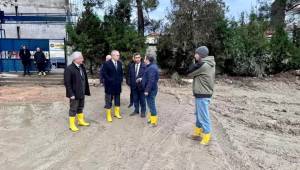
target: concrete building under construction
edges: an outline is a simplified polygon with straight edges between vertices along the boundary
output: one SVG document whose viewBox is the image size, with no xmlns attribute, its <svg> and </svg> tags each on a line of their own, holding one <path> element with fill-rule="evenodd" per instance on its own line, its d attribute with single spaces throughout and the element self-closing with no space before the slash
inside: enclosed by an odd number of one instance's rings
<svg viewBox="0 0 300 170">
<path fill-rule="evenodd" d="M 59 66 L 59 62 L 65 64 L 66 52 L 64 48 L 64 43 L 67 36 L 66 29 L 66 23 L 75 23 L 81 10 L 80 5 L 83 1 L 79 0 L 5 0 L 0 2 L 0 71 L 19 71 L 21 70 L 18 52 L 22 45 L 27 45 L 33 56 L 36 47 L 41 47 L 49 60 L 49 67 L 52 68 L 54 62 L 55 68 Z"/>
<path fill-rule="evenodd" d="M 64 39 L 66 36 L 65 24 L 70 21 L 77 15 L 79 0 L 17 0 L 12 0 L 11 4 L 0 4 L 0 10 L 3 11 L 5 16 L 30 16 L 35 17 L 39 16 L 44 18 L 44 20 L 35 20 L 29 17 L 27 21 L 21 19 L 16 21 L 12 20 L 9 20 L 2 24 L 2 37 L 7 38 L 21 38 L 54 39 Z M 47 17 L 54 17 L 52 16 L 61 17 L 66 17 L 66 20 L 47 20 Z"/>
</svg>

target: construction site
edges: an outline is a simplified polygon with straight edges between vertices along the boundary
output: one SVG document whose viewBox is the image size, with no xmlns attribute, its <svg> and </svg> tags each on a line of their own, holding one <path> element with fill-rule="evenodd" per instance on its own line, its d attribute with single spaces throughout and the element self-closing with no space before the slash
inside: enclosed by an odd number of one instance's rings
<svg viewBox="0 0 300 170">
<path fill-rule="evenodd" d="M 90 123 L 90 127 L 80 127 L 78 133 L 71 132 L 68 126 L 70 100 L 66 96 L 66 89 L 64 85 L 64 70 L 72 61 L 70 54 L 71 50 L 66 47 L 67 34 L 66 25 L 70 23 L 75 24 L 82 10 L 82 2 L 78 0 L 50 0 L 46 1 L 26 0 L 15 0 L 12 5 L 0 5 L 0 11 L 4 11 L 0 28 L 0 169 L 7 170 L 43 170 L 47 169 L 82 170 L 228 170 L 300 170 L 300 70 L 292 70 L 262 77 L 229 76 L 225 74 L 216 75 L 214 92 L 209 109 L 212 123 L 212 136 L 209 145 L 201 145 L 191 138 L 195 124 L 195 97 L 193 93 L 193 78 L 182 76 L 179 80 L 160 70 L 160 79 L 158 83 L 158 94 L 156 99 L 158 114 L 158 124 L 155 128 L 148 124 L 147 119 L 139 116 L 130 116 L 133 108 L 129 108 L 131 88 L 126 85 L 125 80 L 122 84 L 121 103 L 121 109 L 122 119 L 113 118 L 112 122 L 107 122 L 105 111 L 105 88 L 100 82 L 97 75 L 93 75 L 88 71 L 88 80 L 91 96 L 86 96 L 84 110 L 86 121 Z M 31 76 L 22 76 L 23 66 L 18 52 L 22 45 L 28 45 L 29 50 L 33 53 L 37 47 L 42 47 L 48 61 L 47 76 L 38 76 L 35 65 L 32 60 Z M 159 34 L 151 33 L 146 40 L 149 50 L 156 52 Z"/>
<path fill-rule="evenodd" d="M 67 34 L 66 31 L 66 24 L 68 23 L 72 24 L 76 22 L 81 9 L 79 1 L 73 0 L 61 0 L 41 1 L 25 0 L 19 1 L 15 1 L 9 1 L 6 3 L 0 4 L 0 9 L 2 12 L 2 17 L 0 25 L 0 48 L 1 46 L 0 58 L 1 72 L 22 71 L 21 63 L 17 60 L 21 58 L 18 53 L 22 45 L 27 45 L 32 54 L 33 54 L 37 47 L 41 48 L 45 54 L 47 59 L 53 64 L 49 65 L 48 72 L 52 69 L 61 68 L 66 64 L 67 49 L 64 49 Z M 35 70 L 34 66 L 31 70 Z"/>
<path fill-rule="evenodd" d="M 168 79 L 160 81 L 158 98 L 159 124 L 158 128 L 153 128 L 148 125 L 146 120 L 139 117 L 130 117 L 131 109 L 126 108 L 129 102 L 129 88 L 124 86 L 121 98 L 122 104 L 121 108 L 123 116 L 122 120 L 114 120 L 111 124 L 106 122 L 104 107 L 104 90 L 102 86 L 94 87 L 94 81 L 91 81 L 91 97 L 87 97 L 85 112 L 87 120 L 91 123 L 90 127 L 80 129 L 79 133 L 71 133 L 66 125 L 68 120 L 68 101 L 65 97 L 65 91 L 63 85 L 46 85 L 40 81 L 41 85 L 24 84 L 6 85 L 1 82 L 0 91 L 1 116 L 0 125 L 0 155 L 1 159 L 0 164 L 3 169 L 141 169 L 176 169 L 180 170 L 187 169 L 275 169 L 298 170 L 300 165 L 299 137 L 300 133 L 299 111 L 300 107 L 300 78 L 292 74 L 263 79 L 221 77 L 217 80 L 216 91 L 210 110 L 213 124 L 213 134 L 211 143 L 207 146 L 200 146 L 197 141 L 193 141 L 189 137 L 193 130 L 194 114 L 194 99 L 190 84 L 180 85 Z"/>
</svg>

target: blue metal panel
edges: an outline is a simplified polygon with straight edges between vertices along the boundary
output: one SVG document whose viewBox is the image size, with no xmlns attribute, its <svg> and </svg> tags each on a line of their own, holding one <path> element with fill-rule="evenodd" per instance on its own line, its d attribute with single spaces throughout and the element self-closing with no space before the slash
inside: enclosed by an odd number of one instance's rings
<svg viewBox="0 0 300 170">
<path fill-rule="evenodd" d="M 47 39 L 0 39 L 0 51 L 19 51 L 22 45 L 26 45 L 29 50 L 31 51 L 35 51 L 37 47 L 39 47 L 44 51 L 49 51 L 49 40 Z"/>
<path fill-rule="evenodd" d="M 13 60 L 9 61 L 10 60 L 2 60 L 2 64 L 1 67 L 3 68 L 3 72 L 7 72 L 11 70 L 14 70 L 14 64 Z"/>
<path fill-rule="evenodd" d="M 35 51 L 37 46 L 41 48 L 45 51 L 49 51 L 49 39 L 0 39 L 0 51 L 19 51 L 22 45 L 26 45 L 30 51 Z M 23 67 L 22 62 L 20 59 L 8 59 L 0 58 L 0 72 L 12 72 L 23 71 Z M 57 59 L 57 62 L 55 58 L 50 58 L 51 62 L 48 60 L 46 68 L 47 72 L 51 70 L 52 63 L 56 65 L 56 66 L 64 64 L 65 62 L 66 61 Z M 36 65 L 35 65 L 32 60 L 31 65 L 31 71 L 36 71 Z"/>
<path fill-rule="evenodd" d="M 19 60 L 15 60 L 14 63 L 15 67 L 15 71 L 19 71 L 23 70 L 23 68 L 22 61 L 18 59 Z M 31 62 L 31 70 L 35 70 L 37 69 L 32 67 L 33 65 Z"/>
<path fill-rule="evenodd" d="M 20 59 L 0 59 L 0 72 L 16 72 L 23 71 L 23 67 L 22 62 Z M 33 59 L 31 62 L 30 71 L 35 71 L 37 70 L 36 66 L 33 62 Z M 46 65 L 46 71 L 50 71 L 51 69 L 51 64 L 49 60 Z"/>
<path fill-rule="evenodd" d="M 4 16 L 5 23 L 7 21 L 36 21 L 53 22 L 66 22 L 66 16 L 58 15 L 56 16 Z"/>
</svg>

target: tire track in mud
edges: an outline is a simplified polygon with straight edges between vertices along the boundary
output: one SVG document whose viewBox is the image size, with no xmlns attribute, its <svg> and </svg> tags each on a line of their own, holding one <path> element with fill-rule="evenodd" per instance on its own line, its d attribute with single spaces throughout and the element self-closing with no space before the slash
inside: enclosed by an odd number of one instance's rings
<svg viewBox="0 0 300 170">
<path fill-rule="evenodd" d="M 244 154 L 238 151 L 237 146 L 234 146 L 233 144 L 233 140 L 231 139 L 230 138 L 226 131 L 227 130 L 223 127 L 221 122 L 219 121 L 217 116 L 213 113 L 212 112 L 211 116 L 213 123 L 213 130 L 216 137 L 218 141 L 218 143 L 220 147 L 221 148 L 226 160 L 233 170 L 237 169 L 246 170 L 253 168 L 253 166 L 251 166 L 250 167 L 249 162 Z M 257 167 L 253 169 L 261 169 Z"/>
<path fill-rule="evenodd" d="M 29 134 L 33 134 L 36 133 L 39 137 L 35 139 L 34 137 L 30 137 L 25 145 L 27 147 L 31 149 L 18 157 L 17 160 L 22 160 L 22 163 L 18 164 L 19 167 L 28 167 L 28 169 L 46 169 L 52 164 L 61 160 L 63 156 L 70 152 L 71 149 L 67 143 L 69 134 L 65 129 L 64 125 L 66 124 L 62 118 L 59 122 L 59 126 L 55 128 L 60 129 L 60 132 L 50 130 L 55 126 L 57 122 L 56 115 L 48 115 L 45 111 L 50 110 L 51 106 L 48 106 L 43 112 L 39 112 L 39 110 L 34 109 L 37 106 L 33 107 L 33 113 L 35 115 L 34 120 L 34 126 L 31 126 L 28 130 L 30 131 Z M 37 129 L 38 126 L 51 127 L 47 129 Z M 53 110 L 55 114 L 59 113 L 58 110 Z M 32 160 L 33 159 L 36 161 L 32 162 Z M 56 108 L 55 106 L 51 108 Z"/>
<path fill-rule="evenodd" d="M 198 146 L 205 150 L 209 154 L 213 157 L 213 159 L 220 161 L 220 159 L 223 163 L 223 168 L 219 168 L 222 169 L 232 169 L 230 164 L 228 162 L 223 156 L 224 154 L 221 149 L 218 140 L 217 142 L 215 138 L 213 133 L 213 135 L 211 143 L 209 146 L 200 146 L 198 142 L 194 142 L 190 140 L 187 136 L 191 134 L 189 133 L 184 134 L 186 135 L 177 135 L 176 138 L 176 145 L 179 146 L 186 145 L 188 144 L 194 146 Z M 180 104 L 188 106 L 184 109 L 185 113 L 187 110 L 194 110 L 194 108 L 190 108 L 190 106 L 194 106 L 192 99 L 191 100 L 192 96 L 188 95 L 183 92 L 174 91 L 173 93 L 171 90 L 171 92 L 167 90 L 166 94 L 169 94 L 175 96 L 179 104 Z M 193 167 L 194 165 L 192 164 L 190 168 L 194 169 Z M 190 161 L 191 158 L 190 157 L 186 160 L 189 161 Z M 194 115 L 194 113 L 190 113 L 193 115 Z M 189 108 L 191 109 L 186 109 Z M 191 125 L 192 127 L 192 122 Z"/>
<path fill-rule="evenodd" d="M 234 146 L 233 144 L 233 140 L 229 138 L 225 128 L 223 128 L 222 124 L 218 119 L 214 112 L 213 105 L 211 105 L 211 109 L 212 113 L 211 115 L 213 126 L 213 135 L 211 143 L 211 145 L 214 145 L 213 148 L 208 148 L 207 151 L 208 152 L 214 157 L 219 156 L 224 163 L 226 165 L 227 169 L 250 169 L 252 168 L 257 169 L 261 169 L 262 167 L 258 165 L 257 165 L 248 159 L 252 159 L 238 150 L 237 149 L 238 145 Z M 183 104 L 187 104 L 191 106 L 195 105 L 188 99 L 192 98 L 190 96 L 183 93 L 181 94 L 175 94 L 176 98 L 180 98 L 182 100 L 177 100 Z M 172 92 L 167 92 L 167 94 L 171 94 L 172 96 Z M 244 110 L 242 107 L 239 109 Z M 186 98 L 183 101 L 182 98 Z"/>
<path fill-rule="evenodd" d="M 169 88 L 161 89 L 158 96 L 157 101 L 159 116 L 159 127 L 153 128 L 146 123 L 146 119 L 142 119 L 138 116 L 131 117 L 127 115 L 132 111 L 122 104 L 123 113 L 123 120 L 114 119 L 112 124 L 106 122 L 102 107 L 104 99 L 102 94 L 99 89 L 91 88 L 95 91 L 94 97 L 87 98 L 86 112 L 90 113 L 86 118 L 92 123 L 90 127 L 81 127 L 79 133 L 70 133 L 67 126 L 68 122 L 67 114 L 67 102 L 57 102 L 47 106 L 39 106 L 31 108 L 34 116 L 27 115 L 26 118 L 31 118 L 31 125 L 25 135 L 30 134 L 25 145 L 27 149 L 18 154 L 12 161 L 20 160 L 20 163 L 9 169 L 105 169 L 139 169 L 143 170 L 162 169 L 186 169 L 190 170 L 207 169 L 244 169 L 256 167 L 260 169 L 258 165 L 247 165 L 249 159 L 239 158 L 240 151 L 235 144 L 231 142 L 222 123 L 218 118 L 219 115 L 212 109 L 213 126 L 214 126 L 211 144 L 207 146 L 200 146 L 198 141 L 192 141 L 188 137 L 192 132 L 194 117 L 194 108 L 193 97 L 190 93 L 186 93 L 189 89 L 176 90 Z M 128 91 L 125 90 L 122 101 L 128 102 Z M 0 166 L 9 167 L 8 164 L 1 163 Z M 40 140 L 41 141 L 35 141 L 34 137 Z"/>
<path fill-rule="evenodd" d="M 149 126 L 145 128 L 146 132 L 146 133 L 150 134 L 148 135 L 140 141 L 142 143 L 138 149 L 137 147 L 137 152 L 143 148 L 148 145 L 148 147 L 146 147 L 146 152 L 149 153 L 146 158 L 144 165 L 140 168 L 143 169 L 153 169 L 153 163 L 158 160 L 157 159 L 163 155 L 168 152 L 168 147 L 161 147 L 163 146 L 167 146 L 169 142 L 173 135 L 174 125 L 176 125 L 171 122 L 175 122 L 175 120 L 179 118 L 180 114 L 175 114 L 178 116 L 173 116 L 167 115 L 167 119 L 165 118 L 168 113 L 162 108 L 161 108 L 159 103 L 158 102 L 159 118 L 159 123 L 158 127 L 154 128 L 148 125 Z M 174 108 L 169 108 L 173 110 L 168 110 L 170 111 L 174 113 L 175 113 L 173 109 Z M 177 101 L 173 101 L 171 102 L 175 102 Z M 168 102 L 170 101 L 169 99 Z"/>
<path fill-rule="evenodd" d="M 221 92 L 216 95 L 218 102 L 210 109 L 216 114 L 212 114 L 220 127 L 214 129 L 218 129 L 220 138 L 223 139 L 227 139 L 231 145 L 224 145 L 224 149 L 229 146 L 234 146 L 226 150 L 232 150 L 237 153 L 246 153 L 240 156 L 238 154 L 231 156 L 242 164 L 246 165 L 244 169 L 296 169 L 297 164 L 299 165 L 299 160 L 297 163 L 296 159 L 300 155 L 294 150 L 298 147 L 293 145 L 297 141 L 291 142 L 297 138 L 298 132 L 297 130 L 299 123 L 296 118 L 297 114 L 293 114 L 293 111 L 297 110 L 296 98 L 297 92 L 293 94 L 288 94 L 284 93 L 288 87 L 281 86 L 282 88 L 266 86 L 250 93 L 250 91 L 238 89 L 231 89 L 229 93 Z M 245 96 L 246 104 L 243 99 L 239 98 L 238 97 Z M 284 107 L 287 110 L 281 111 Z"/>
<path fill-rule="evenodd" d="M 213 126 L 215 130 L 215 133 L 223 150 L 227 160 L 231 165 L 233 169 L 266 169 L 255 160 L 254 160 L 252 156 L 245 153 L 241 147 L 237 142 L 241 141 L 234 139 L 238 136 L 231 136 L 227 131 L 228 127 L 224 127 L 224 123 L 228 126 L 235 126 L 240 123 L 241 127 L 248 126 L 247 122 L 243 118 L 243 112 L 251 112 L 247 109 L 242 106 L 249 103 L 243 101 L 247 100 L 247 96 L 240 99 L 242 100 L 235 101 L 236 99 L 227 98 L 220 96 L 222 95 L 217 95 L 215 99 L 217 104 L 212 104 L 210 108 L 211 112 L 211 116 L 213 120 Z M 238 133 L 243 133 L 243 130 L 240 132 Z M 220 109 L 218 107 L 218 106 L 222 108 Z M 221 109 L 225 109 L 226 110 L 221 110 Z M 227 121 L 225 120 L 230 119 Z M 230 125 L 227 124 L 230 123 Z M 249 132 L 244 132 L 247 133 Z"/>
</svg>

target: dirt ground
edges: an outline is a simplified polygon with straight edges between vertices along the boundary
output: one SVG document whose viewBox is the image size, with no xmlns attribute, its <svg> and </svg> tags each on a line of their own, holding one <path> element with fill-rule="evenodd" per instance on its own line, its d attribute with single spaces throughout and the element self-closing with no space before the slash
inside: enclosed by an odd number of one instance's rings
<svg viewBox="0 0 300 170">
<path fill-rule="evenodd" d="M 79 133 L 73 133 L 68 130 L 68 100 L 64 97 L 65 91 L 63 86 L 0 86 L 0 169 L 10 170 L 19 169 L 27 170 L 38 169 L 73 169 L 102 169 L 119 170 L 123 169 L 134 170 L 204 170 L 245 169 L 272 169 L 293 170 L 300 169 L 300 86 L 299 80 L 295 78 L 281 79 L 275 77 L 268 79 L 255 79 L 221 78 L 217 81 L 215 94 L 211 106 L 211 115 L 213 123 L 212 142 L 207 146 L 200 146 L 197 141 L 190 140 L 188 136 L 192 133 L 194 121 L 194 102 L 191 90 L 191 85 L 177 85 L 166 80 L 161 83 L 158 98 L 159 126 L 155 128 L 150 127 L 145 120 L 137 116 L 133 117 L 128 116 L 132 110 L 127 108 L 129 100 L 129 91 L 127 87 L 123 87 L 122 103 L 123 120 L 115 120 L 111 124 L 106 122 L 103 108 L 104 104 L 103 87 L 91 87 L 92 95 L 86 99 L 85 113 L 92 126 L 80 128 Z"/>
</svg>

